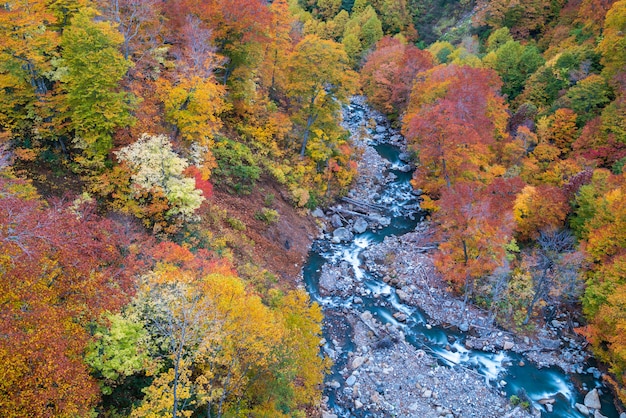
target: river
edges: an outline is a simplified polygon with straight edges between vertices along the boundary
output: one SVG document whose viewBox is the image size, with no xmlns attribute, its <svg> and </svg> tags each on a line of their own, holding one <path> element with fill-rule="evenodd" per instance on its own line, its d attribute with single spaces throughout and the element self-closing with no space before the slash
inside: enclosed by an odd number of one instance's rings
<svg viewBox="0 0 626 418">
<path fill-rule="evenodd" d="M 322 306 L 326 314 L 325 327 L 326 351 L 335 353 L 335 363 L 326 381 L 334 383 L 325 387 L 330 412 L 342 417 L 379 415 L 364 408 L 358 409 L 341 401 L 337 395 L 346 386 L 345 371 L 349 353 L 357 349 L 352 337 L 353 326 L 347 321 L 342 325 L 342 312 L 359 315 L 368 310 L 380 323 L 389 324 L 401 331 L 408 343 L 435 356 L 439 364 L 449 367 L 461 366 L 470 368 L 484 377 L 484 382 L 508 397 L 525 392 L 533 407 L 545 417 L 585 417 L 574 407 L 576 403 L 583 403 L 584 393 L 596 387 L 601 389 L 602 415 L 612 418 L 619 417 L 608 390 L 604 388 L 597 373 L 567 374 L 557 367 L 539 368 L 518 354 L 510 351 L 487 352 L 465 348 L 466 333 L 430 325 L 427 315 L 415 307 L 404 304 L 398 296 L 396 290 L 374 274 L 367 271 L 362 264 L 362 255 L 365 250 L 380 243 L 388 236 L 405 234 L 415 230 L 425 214 L 420 212 L 410 184 L 411 172 L 407 172 L 398 147 L 384 143 L 387 137 L 398 134 L 391 131 L 382 133 L 368 123 L 371 112 L 364 103 L 353 103 L 344 109 L 344 116 L 353 135 L 365 133 L 366 141 L 385 159 L 390 162 L 388 173 L 393 173 L 391 182 L 381 185 L 375 202 L 385 208 L 383 213 L 392 220 L 388 226 L 355 234 L 351 240 L 339 243 L 330 235 L 315 242 L 303 271 L 305 285 L 312 299 Z M 320 276 L 325 265 L 347 267 L 352 270 L 351 277 L 358 285 L 360 292 L 337 293 L 324 296 L 320 290 Z M 553 412 L 549 413 L 539 400 L 554 399 Z M 344 339 L 337 336 L 337 328 L 342 329 Z M 329 321 L 335 322 L 334 331 L 330 332 Z M 397 320 L 398 312 L 405 315 L 402 321 Z"/>
</svg>

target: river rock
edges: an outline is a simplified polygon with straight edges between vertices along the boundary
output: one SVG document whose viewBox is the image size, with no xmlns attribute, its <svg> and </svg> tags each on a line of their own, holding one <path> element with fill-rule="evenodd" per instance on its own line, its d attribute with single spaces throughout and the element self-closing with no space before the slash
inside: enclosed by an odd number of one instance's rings
<svg viewBox="0 0 626 418">
<path fill-rule="evenodd" d="M 387 131 L 387 127 L 379 125 L 377 125 L 375 129 L 376 133 L 385 133 Z"/>
<path fill-rule="evenodd" d="M 372 313 L 369 311 L 364 311 L 360 316 L 363 321 L 368 321 L 372 319 Z"/>
<path fill-rule="evenodd" d="M 333 231 L 333 238 L 338 240 L 341 241 L 349 241 L 353 239 L 353 234 L 347 229 L 343 227 L 339 227 Z"/>
<path fill-rule="evenodd" d="M 357 369 L 364 363 L 366 359 L 364 357 L 358 356 L 354 358 L 352 362 L 352 368 L 356 370 Z"/>
<path fill-rule="evenodd" d="M 354 224 L 353 229 L 355 233 L 363 233 L 367 230 L 368 226 L 368 224 L 366 220 L 362 218 L 357 218 L 357 219 Z"/>
<path fill-rule="evenodd" d="M 353 375 L 349 376 L 345 383 L 349 386 L 353 386 L 356 382 L 356 376 Z"/>
<path fill-rule="evenodd" d="M 401 161 L 405 162 L 409 162 L 411 158 L 411 155 L 407 152 L 402 152 L 400 153 L 399 153 L 398 157 Z"/>
<path fill-rule="evenodd" d="M 355 410 L 356 409 L 361 409 L 363 407 L 363 403 L 358 399 L 354 401 Z"/>
<path fill-rule="evenodd" d="M 601 414 L 599 410 L 596 410 L 594 413 L 594 418 L 608 418 L 605 415 Z"/>
<path fill-rule="evenodd" d="M 559 349 L 561 342 L 559 339 L 555 339 L 545 338 L 539 337 L 538 339 L 541 345 L 547 349 L 550 349 L 555 350 Z"/>
<path fill-rule="evenodd" d="M 319 218 L 323 218 L 325 215 L 323 211 L 319 208 L 319 207 L 312 211 L 311 215 L 314 217 Z"/>
<path fill-rule="evenodd" d="M 391 219 L 387 217 L 381 216 L 379 216 L 375 218 L 378 223 L 382 226 L 385 227 L 390 225 L 391 221 Z"/>
<path fill-rule="evenodd" d="M 333 214 L 331 217 L 331 223 L 333 227 L 338 228 L 342 227 L 343 225 L 343 223 L 340 216 L 337 214 Z"/>
<path fill-rule="evenodd" d="M 469 324 L 466 322 L 464 322 L 459 325 L 459 330 L 463 332 L 465 332 L 469 331 Z"/>
<path fill-rule="evenodd" d="M 597 389 L 594 389 L 587 393 L 584 399 L 584 404 L 586 407 L 599 410 L 601 408 L 601 404 L 599 396 Z"/>
<path fill-rule="evenodd" d="M 406 292 L 400 289 L 399 288 L 396 292 L 397 296 L 398 294 L 399 299 L 405 302 L 409 300 L 410 298 L 409 294 Z"/>
<path fill-rule="evenodd" d="M 582 415 L 588 416 L 590 412 L 588 408 L 584 405 L 576 402 L 575 407 Z"/>
<path fill-rule="evenodd" d="M 398 313 L 393 314 L 393 317 L 397 319 L 400 322 L 405 322 L 407 318 L 407 317 L 404 313 L 400 312 L 396 312 Z"/>
<path fill-rule="evenodd" d="M 513 342 L 509 341 L 505 341 L 503 345 L 504 350 L 511 350 L 514 346 L 515 344 Z"/>
</svg>

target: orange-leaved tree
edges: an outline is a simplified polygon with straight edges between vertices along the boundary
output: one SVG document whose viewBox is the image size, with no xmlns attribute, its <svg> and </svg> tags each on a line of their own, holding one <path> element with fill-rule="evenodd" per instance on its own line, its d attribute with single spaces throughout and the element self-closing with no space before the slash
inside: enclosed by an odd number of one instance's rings
<svg viewBox="0 0 626 418">
<path fill-rule="evenodd" d="M 40 416 L 73 416 L 86 415 L 99 399 L 98 387 L 82 358 L 90 337 L 88 325 L 106 311 L 114 312 L 127 302 L 133 292 L 132 279 L 138 265 L 134 260 L 138 250 L 137 241 L 149 242 L 131 227 L 99 218 L 88 204 L 57 202 L 47 205 L 31 193 L 25 194 L 29 186 L 19 181 L 2 178 L 0 182 L 0 216 L 3 220 L 0 231 L 0 303 L 3 307 L 0 316 L 0 332 L 8 337 L 0 340 L 0 362 L 3 366 L 0 381 L 0 415 L 7 417 Z"/>
<path fill-rule="evenodd" d="M 402 115 L 408 104 L 410 94 L 416 75 L 421 72 L 430 69 L 433 65 L 433 56 L 427 51 L 423 51 L 412 45 L 404 43 L 395 38 L 385 37 L 376 44 L 376 50 L 367 56 L 367 61 L 360 72 L 362 87 L 370 102 L 379 110 L 396 117 Z"/>
</svg>

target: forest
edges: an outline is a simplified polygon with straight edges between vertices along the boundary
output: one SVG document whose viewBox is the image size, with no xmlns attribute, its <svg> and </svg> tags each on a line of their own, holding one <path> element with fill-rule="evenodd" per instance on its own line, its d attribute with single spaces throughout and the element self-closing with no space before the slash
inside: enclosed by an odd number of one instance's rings
<svg viewBox="0 0 626 418">
<path fill-rule="evenodd" d="M 358 154 L 341 122 L 341 108 L 354 94 L 362 94 L 404 133 L 416 168 L 412 181 L 436 233 L 435 265 L 454 293 L 486 309 L 503 328 L 531 334 L 549 310 L 586 318 L 578 328 L 610 373 L 609 381 L 620 399 L 626 400 L 626 0 L 165 0 L 7 0 L 0 9 L 0 383 L 0 415 L 7 417 L 304 417 L 319 414 L 324 377 L 331 363 L 320 354 L 322 311 L 298 284 L 298 259 L 281 254 L 297 243 L 283 239 L 274 247 L 263 247 L 274 233 L 345 194 L 357 175 Z"/>
</svg>

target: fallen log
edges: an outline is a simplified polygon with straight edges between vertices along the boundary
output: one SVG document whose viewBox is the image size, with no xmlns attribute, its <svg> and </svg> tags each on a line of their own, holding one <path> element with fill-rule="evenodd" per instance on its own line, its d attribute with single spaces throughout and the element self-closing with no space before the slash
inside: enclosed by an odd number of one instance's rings
<svg viewBox="0 0 626 418">
<path fill-rule="evenodd" d="M 347 203 L 366 208 L 382 211 L 386 210 L 386 207 L 385 207 L 381 205 L 364 202 L 354 199 L 348 197 L 344 197 L 340 199 Z"/>
<path fill-rule="evenodd" d="M 331 208 L 332 211 L 341 214 L 345 214 L 355 216 L 359 216 L 367 219 L 374 222 L 380 222 L 380 217 L 372 216 L 361 212 L 353 211 L 346 209 L 335 208 Z"/>
</svg>

